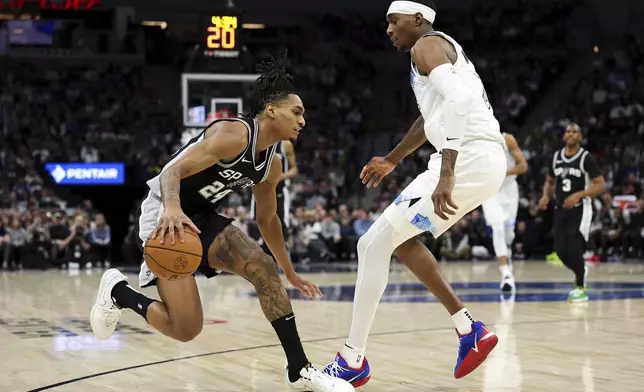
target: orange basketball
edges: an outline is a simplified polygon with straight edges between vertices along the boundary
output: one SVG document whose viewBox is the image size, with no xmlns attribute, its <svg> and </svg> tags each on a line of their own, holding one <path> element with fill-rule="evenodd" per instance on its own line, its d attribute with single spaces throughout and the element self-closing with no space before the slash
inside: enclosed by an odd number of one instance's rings
<svg viewBox="0 0 644 392">
<path fill-rule="evenodd" d="M 185 226 L 184 229 L 184 243 L 179 242 L 178 237 L 178 231 L 175 232 L 175 245 L 171 244 L 169 233 L 167 233 L 163 244 L 160 243 L 160 237 L 147 240 L 144 249 L 144 255 L 146 263 L 151 271 L 160 279 L 169 280 L 177 280 L 182 279 L 191 275 L 195 272 L 201 263 L 203 251 L 202 244 L 198 235 Z"/>
</svg>

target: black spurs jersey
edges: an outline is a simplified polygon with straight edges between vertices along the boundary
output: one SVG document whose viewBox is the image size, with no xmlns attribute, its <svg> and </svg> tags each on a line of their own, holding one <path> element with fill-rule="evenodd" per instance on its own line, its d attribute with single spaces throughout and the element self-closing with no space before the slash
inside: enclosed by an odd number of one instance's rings
<svg viewBox="0 0 644 392">
<path fill-rule="evenodd" d="M 270 171 L 270 167 L 279 142 L 271 146 L 261 154 L 261 157 L 256 160 L 256 144 L 259 126 L 255 119 L 240 117 L 241 118 L 219 119 L 208 125 L 201 133 L 190 140 L 176 152 L 172 156 L 170 162 L 164 166 L 163 171 L 175 160 L 195 145 L 204 140 L 206 130 L 216 122 L 221 121 L 240 121 L 248 128 L 248 143 L 246 149 L 235 158 L 229 161 L 213 162 L 212 166 L 200 172 L 181 180 L 180 189 L 181 206 L 186 215 L 202 213 L 215 212 L 221 201 L 232 192 L 251 187 L 266 179 Z M 152 192 L 160 197 L 160 174 L 147 182 Z"/>
<path fill-rule="evenodd" d="M 571 157 L 565 156 L 565 148 L 556 152 L 555 151 L 549 173 L 555 180 L 555 194 L 558 205 L 562 205 L 566 198 L 572 194 L 587 189 L 590 185 L 591 179 L 601 175 L 599 167 L 593 156 L 584 148 L 580 148 L 578 152 Z M 590 198 L 586 198 L 581 202 L 590 203 Z"/>
</svg>

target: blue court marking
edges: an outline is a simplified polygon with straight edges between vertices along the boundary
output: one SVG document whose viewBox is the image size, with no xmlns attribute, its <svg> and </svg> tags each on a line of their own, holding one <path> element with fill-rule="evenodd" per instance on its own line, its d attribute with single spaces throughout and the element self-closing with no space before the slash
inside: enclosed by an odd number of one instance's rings
<svg viewBox="0 0 644 392">
<path fill-rule="evenodd" d="M 520 282 L 513 297 L 516 302 L 550 302 L 567 301 L 568 291 L 572 289 L 572 284 L 568 282 Z M 588 285 L 589 300 L 611 300 L 644 298 L 644 282 L 593 282 Z M 467 302 L 501 302 L 503 298 L 498 282 L 458 282 L 451 285 L 461 300 Z M 439 302 L 436 298 L 428 292 L 424 285 L 417 283 L 388 284 L 381 302 Z M 355 285 L 320 286 L 323 296 L 321 301 L 349 302 L 353 301 L 355 290 Z M 301 299 L 305 298 L 297 289 L 287 288 L 290 299 Z M 247 292 L 249 296 L 256 296 L 255 292 Z"/>
</svg>

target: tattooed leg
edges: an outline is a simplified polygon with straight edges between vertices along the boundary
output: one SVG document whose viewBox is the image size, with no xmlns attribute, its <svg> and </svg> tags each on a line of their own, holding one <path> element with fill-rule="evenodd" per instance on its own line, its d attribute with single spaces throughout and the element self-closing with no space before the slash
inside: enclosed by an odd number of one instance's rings
<svg viewBox="0 0 644 392">
<path fill-rule="evenodd" d="M 213 268 L 227 271 L 243 277 L 254 285 L 263 311 L 267 319 L 271 322 L 293 313 L 292 307 L 274 261 L 271 257 L 264 253 L 256 243 L 233 225 L 229 225 L 218 235 L 208 251 L 209 265 Z"/>
<path fill-rule="evenodd" d="M 270 321 L 283 347 L 288 363 L 288 376 L 290 381 L 294 382 L 300 378 L 300 370 L 308 366 L 309 362 L 305 354 L 299 337 L 291 304 L 278 272 L 276 264 L 271 257 L 264 253 L 256 243 L 234 226 L 228 225 L 216 238 L 208 252 L 209 265 L 213 268 L 229 271 L 245 278 L 254 285 L 265 317 Z"/>
</svg>

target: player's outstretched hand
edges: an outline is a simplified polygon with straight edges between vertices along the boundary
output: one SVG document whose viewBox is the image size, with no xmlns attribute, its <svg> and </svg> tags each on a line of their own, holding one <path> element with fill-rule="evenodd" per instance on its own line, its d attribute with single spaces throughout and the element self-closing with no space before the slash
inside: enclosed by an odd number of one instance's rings
<svg viewBox="0 0 644 392">
<path fill-rule="evenodd" d="M 431 198 L 434 205 L 434 213 L 443 220 L 447 220 L 450 218 L 446 215 L 455 215 L 455 210 L 459 208 L 454 202 L 451 195 L 455 184 L 455 176 L 453 175 L 441 175 L 440 179 Z"/>
<path fill-rule="evenodd" d="M 155 238 L 160 236 L 160 244 L 164 244 L 166 233 L 169 233 L 169 238 L 172 245 L 176 244 L 175 232 L 175 228 L 178 232 L 178 239 L 182 244 L 184 241 L 184 225 L 188 227 L 196 233 L 200 233 L 200 231 L 192 221 L 185 215 L 181 209 L 166 209 L 160 217 L 156 228 L 152 233 L 150 238 Z"/>
<path fill-rule="evenodd" d="M 539 208 L 543 210 L 547 210 L 550 199 L 546 196 L 542 196 L 539 201 Z"/>
<path fill-rule="evenodd" d="M 300 291 L 303 296 L 314 298 L 312 299 L 320 298 L 324 295 L 316 285 L 301 277 L 297 273 L 287 274 L 286 277 L 287 279 L 292 286 L 296 288 Z"/>
<path fill-rule="evenodd" d="M 395 163 L 391 161 L 384 157 L 373 157 L 363 168 L 360 177 L 363 184 L 366 184 L 367 188 L 372 187 L 377 187 L 385 176 L 392 172 L 396 165 Z"/>
</svg>

